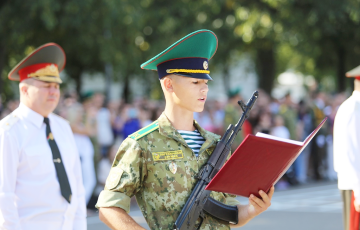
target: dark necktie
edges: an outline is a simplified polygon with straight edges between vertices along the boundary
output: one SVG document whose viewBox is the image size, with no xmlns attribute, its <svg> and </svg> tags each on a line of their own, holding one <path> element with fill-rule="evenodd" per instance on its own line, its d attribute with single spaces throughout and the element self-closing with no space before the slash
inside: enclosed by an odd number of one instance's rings
<svg viewBox="0 0 360 230">
<path fill-rule="evenodd" d="M 58 179 L 60 186 L 62 196 L 70 203 L 71 202 L 71 198 L 72 192 L 71 194 L 71 189 L 66 172 L 64 167 L 59 149 L 55 141 L 49 125 L 49 118 L 44 117 L 44 122 L 46 125 L 46 136 L 52 152 L 53 157 L 53 161 L 56 169 Z"/>
</svg>

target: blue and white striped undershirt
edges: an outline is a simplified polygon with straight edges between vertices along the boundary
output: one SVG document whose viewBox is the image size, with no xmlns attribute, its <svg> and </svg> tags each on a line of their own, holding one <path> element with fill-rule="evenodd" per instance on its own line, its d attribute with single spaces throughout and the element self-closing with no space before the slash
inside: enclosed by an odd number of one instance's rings
<svg viewBox="0 0 360 230">
<path fill-rule="evenodd" d="M 192 149 L 196 156 L 198 156 L 199 151 L 205 140 L 201 135 L 198 130 L 193 131 L 189 131 L 179 130 L 178 131 L 183 138 L 186 142 L 188 146 Z"/>
</svg>

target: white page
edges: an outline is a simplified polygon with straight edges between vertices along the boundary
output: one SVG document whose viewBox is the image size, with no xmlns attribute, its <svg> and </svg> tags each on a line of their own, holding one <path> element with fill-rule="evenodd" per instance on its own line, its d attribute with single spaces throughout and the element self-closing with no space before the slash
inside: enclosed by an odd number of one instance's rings
<svg viewBox="0 0 360 230">
<path fill-rule="evenodd" d="M 289 143 L 301 146 L 305 143 L 303 142 L 297 141 L 283 138 L 274 136 L 271 135 L 258 132 L 256 135 L 256 136 L 269 139 L 275 140 L 287 143 Z"/>
</svg>

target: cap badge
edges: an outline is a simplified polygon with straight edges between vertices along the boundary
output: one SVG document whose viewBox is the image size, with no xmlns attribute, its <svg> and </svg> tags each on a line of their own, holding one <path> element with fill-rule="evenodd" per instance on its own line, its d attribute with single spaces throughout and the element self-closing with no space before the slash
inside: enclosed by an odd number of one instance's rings
<svg viewBox="0 0 360 230">
<path fill-rule="evenodd" d="M 49 68 L 49 69 L 51 72 L 55 72 L 56 74 L 57 70 L 57 67 L 53 64 L 51 64 Z"/>
<path fill-rule="evenodd" d="M 169 168 L 172 173 L 175 174 L 177 170 L 177 166 L 175 162 L 171 162 L 169 165 Z"/>
<path fill-rule="evenodd" d="M 209 62 L 205 61 L 203 63 L 203 67 L 206 71 L 208 68 L 208 63 Z"/>
<path fill-rule="evenodd" d="M 43 67 L 41 64 L 36 64 L 38 65 L 37 70 L 28 74 L 28 77 L 38 77 L 47 76 L 51 76 L 59 78 L 59 72 L 57 66 L 55 64 L 47 65 Z M 29 67 L 31 67 L 30 65 Z"/>
</svg>

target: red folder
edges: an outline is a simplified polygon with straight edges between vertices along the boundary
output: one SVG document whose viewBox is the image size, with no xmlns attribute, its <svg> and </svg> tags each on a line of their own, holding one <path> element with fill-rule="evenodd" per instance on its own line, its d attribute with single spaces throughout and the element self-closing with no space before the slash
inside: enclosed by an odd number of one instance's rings
<svg viewBox="0 0 360 230">
<path fill-rule="evenodd" d="M 248 135 L 224 165 L 205 188 L 207 190 L 222 192 L 248 197 L 252 194 L 259 197 L 258 191 L 262 190 L 267 193 L 270 189 L 284 174 L 323 125 L 327 119 L 326 117 L 311 134 L 306 138 L 304 142 L 295 141 L 279 138 L 266 134 Z"/>
</svg>

